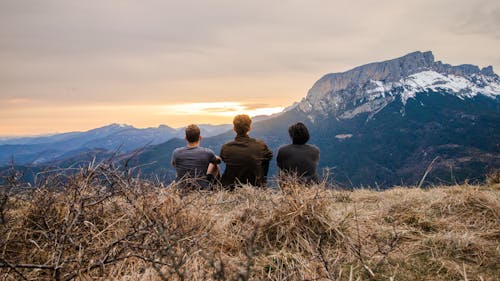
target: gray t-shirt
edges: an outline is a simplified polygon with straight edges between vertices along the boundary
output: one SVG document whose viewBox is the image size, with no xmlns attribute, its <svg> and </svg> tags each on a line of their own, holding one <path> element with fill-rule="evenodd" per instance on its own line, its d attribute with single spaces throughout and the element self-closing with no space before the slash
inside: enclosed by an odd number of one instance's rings
<svg viewBox="0 0 500 281">
<path fill-rule="evenodd" d="M 185 179 L 192 178 L 203 180 L 205 179 L 209 163 L 216 163 L 216 156 L 214 152 L 210 149 L 197 146 L 199 147 L 181 147 L 174 150 L 172 154 L 172 165 L 176 168 L 177 176 L 176 181 L 181 181 Z M 202 186 L 206 185 L 204 182 Z"/>
</svg>

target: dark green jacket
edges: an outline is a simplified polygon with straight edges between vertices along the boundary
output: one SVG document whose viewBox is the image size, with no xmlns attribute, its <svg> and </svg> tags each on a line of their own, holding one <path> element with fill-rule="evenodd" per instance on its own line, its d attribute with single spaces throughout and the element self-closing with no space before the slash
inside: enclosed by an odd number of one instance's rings
<svg viewBox="0 0 500 281">
<path fill-rule="evenodd" d="M 272 159 L 273 153 L 263 141 L 251 138 L 247 135 L 237 135 L 234 140 L 223 145 L 221 149 L 220 157 L 225 162 L 226 168 L 222 176 L 222 184 L 226 187 L 234 188 L 235 185 L 242 184 L 250 184 L 256 186 L 264 186 L 266 183 L 266 179 L 269 167 L 269 161 Z"/>
</svg>

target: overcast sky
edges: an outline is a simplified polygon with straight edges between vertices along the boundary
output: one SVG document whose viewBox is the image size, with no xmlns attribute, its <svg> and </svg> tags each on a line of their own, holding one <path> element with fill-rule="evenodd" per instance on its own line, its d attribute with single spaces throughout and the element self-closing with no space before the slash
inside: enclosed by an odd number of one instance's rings
<svg viewBox="0 0 500 281">
<path fill-rule="evenodd" d="M 233 115 L 240 112 L 257 114 L 277 111 L 304 97 L 314 82 L 326 73 L 345 71 L 359 65 L 398 57 L 411 52 L 432 50 L 437 60 L 456 65 L 466 63 L 483 66 L 492 65 L 497 73 L 500 66 L 500 0 L 424 0 L 408 1 L 394 0 L 334 1 L 330 0 L 278 1 L 267 0 L 153 1 L 100 0 L 96 1 L 45 1 L 0 0 L 0 135 L 35 134 L 89 129 L 114 122 L 126 123 L 139 127 L 163 125 L 180 126 L 190 123 L 229 123 Z"/>
</svg>

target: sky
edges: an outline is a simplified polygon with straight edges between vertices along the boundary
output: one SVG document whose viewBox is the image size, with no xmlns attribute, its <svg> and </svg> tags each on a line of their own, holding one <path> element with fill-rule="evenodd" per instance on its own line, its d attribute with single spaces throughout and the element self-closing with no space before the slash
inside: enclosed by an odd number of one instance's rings
<svg viewBox="0 0 500 281">
<path fill-rule="evenodd" d="M 254 0 L 250 1 L 228 0 L 195 1 L 111 0 L 70 1 L 66 0 L 0 0 L 0 136 L 31 135 L 86 130 L 112 123 L 126 123 L 140 128 L 157 126 L 161 124 L 177 127 L 192 123 L 230 123 L 234 115 L 241 113 L 257 115 L 277 112 L 303 98 L 314 82 L 327 73 L 342 72 L 363 64 L 395 58 L 414 51 L 432 51 L 437 60 L 454 65 L 469 63 L 482 67 L 492 65 L 497 74 L 500 67 L 500 0 L 358 0 L 346 1 L 324 0 Z"/>
</svg>

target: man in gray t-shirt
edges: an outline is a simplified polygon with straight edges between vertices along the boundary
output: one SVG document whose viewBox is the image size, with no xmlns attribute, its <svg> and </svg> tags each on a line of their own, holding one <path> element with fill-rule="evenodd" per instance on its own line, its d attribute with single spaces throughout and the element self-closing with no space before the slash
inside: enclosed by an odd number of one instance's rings
<svg viewBox="0 0 500 281">
<path fill-rule="evenodd" d="M 177 174 L 176 183 L 180 184 L 182 187 L 197 188 L 207 188 L 210 182 L 219 172 L 217 164 L 221 161 L 219 159 L 212 150 L 199 146 L 201 139 L 199 126 L 194 125 L 190 125 L 186 127 L 186 136 L 187 146 L 175 149 L 172 154 L 172 164 L 176 169 Z"/>
</svg>

